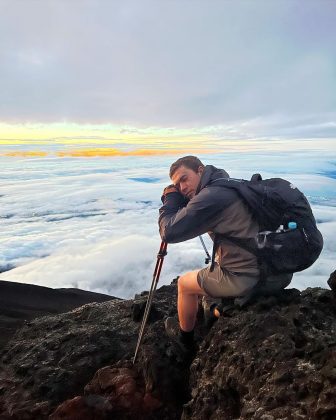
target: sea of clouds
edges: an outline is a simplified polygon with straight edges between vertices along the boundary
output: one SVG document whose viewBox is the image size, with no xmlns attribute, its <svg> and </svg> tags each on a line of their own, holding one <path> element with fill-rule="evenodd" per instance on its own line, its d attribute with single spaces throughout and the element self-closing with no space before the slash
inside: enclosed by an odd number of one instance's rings
<svg viewBox="0 0 336 420">
<path fill-rule="evenodd" d="M 54 288 L 73 287 L 129 298 L 143 290 L 149 289 L 153 276 L 157 253 L 161 242 L 157 223 L 161 192 L 169 182 L 168 171 L 170 164 L 179 156 L 168 156 L 89 158 L 63 158 L 50 156 L 42 158 L 24 158 L 0 157 L 0 273 L 0 279 L 46 286 Z M 318 142 L 314 140 L 311 147 L 295 150 L 228 152 L 199 155 L 205 163 L 224 168 L 234 177 L 249 179 L 253 173 L 260 172 L 264 177 L 281 176 L 293 182 L 308 196 L 325 241 L 324 249 L 318 261 L 310 268 L 294 276 L 292 286 L 301 289 L 312 286 L 328 287 L 326 283 L 330 273 L 336 269 L 334 253 L 336 248 L 336 161 L 329 149 L 318 149 Z M 173 278 L 186 271 L 204 267 L 205 254 L 199 239 L 194 239 L 183 243 L 169 245 L 159 284 L 169 284 Z M 211 240 L 204 234 L 207 249 L 211 252 Z"/>
</svg>

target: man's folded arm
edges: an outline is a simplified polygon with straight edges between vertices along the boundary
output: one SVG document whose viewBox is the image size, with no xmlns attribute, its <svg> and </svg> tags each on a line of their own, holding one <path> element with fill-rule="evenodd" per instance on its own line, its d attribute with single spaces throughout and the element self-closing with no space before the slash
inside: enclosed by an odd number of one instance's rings
<svg viewBox="0 0 336 420">
<path fill-rule="evenodd" d="M 205 233 L 211 229 L 211 219 L 222 209 L 211 196 L 207 190 L 202 190 L 200 193 L 187 203 L 181 194 L 175 193 L 169 194 L 163 198 L 164 205 L 160 208 L 159 223 L 159 229 L 162 240 L 168 243 L 176 243 L 191 239 Z"/>
</svg>

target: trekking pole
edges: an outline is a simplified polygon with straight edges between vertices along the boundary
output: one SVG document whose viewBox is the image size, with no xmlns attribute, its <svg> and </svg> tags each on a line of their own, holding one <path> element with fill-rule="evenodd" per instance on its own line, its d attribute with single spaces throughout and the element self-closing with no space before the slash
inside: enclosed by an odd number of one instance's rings
<svg viewBox="0 0 336 420">
<path fill-rule="evenodd" d="M 134 356 L 133 361 L 133 365 L 135 363 L 138 351 L 140 347 L 142 341 L 147 320 L 149 315 L 154 294 L 158 283 L 163 262 L 165 255 L 167 255 L 167 244 L 162 240 L 160 247 L 157 257 L 157 260 L 153 276 L 153 279 L 147 301 L 144 313 L 142 322 L 139 333 L 138 339 Z"/>
<path fill-rule="evenodd" d="M 202 244 L 204 250 L 207 256 L 206 256 L 205 260 L 205 264 L 209 264 L 209 263 L 211 260 L 211 258 L 208 252 L 202 237 L 203 236 L 199 235 L 199 238 Z"/>
</svg>

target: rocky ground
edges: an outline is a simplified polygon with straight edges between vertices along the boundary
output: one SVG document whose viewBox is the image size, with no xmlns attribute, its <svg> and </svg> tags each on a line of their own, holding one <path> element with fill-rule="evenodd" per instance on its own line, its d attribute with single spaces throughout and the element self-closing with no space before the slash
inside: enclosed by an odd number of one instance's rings
<svg viewBox="0 0 336 420">
<path fill-rule="evenodd" d="M 132 361 L 145 302 L 147 297 L 145 292 L 134 300 L 115 300 L 85 305 L 66 313 L 31 320 L 15 333 L 0 354 L 0 420 L 48 420 L 148 419 L 294 419 L 336 419 L 336 300 L 331 290 L 315 288 L 300 292 L 295 289 L 286 290 L 277 297 L 260 297 L 243 309 L 233 308 L 210 327 L 205 327 L 200 309 L 196 337 L 200 347 L 193 359 L 186 362 L 176 355 L 165 335 L 163 319 L 176 314 L 176 283 L 157 290 L 145 337 L 135 365 Z"/>
<path fill-rule="evenodd" d="M 28 284 L 5 281 L 0 281 L 0 350 L 7 343 L 17 329 L 22 326 L 25 320 L 29 320 L 44 315 L 49 315 L 66 312 L 89 302 L 102 302 L 117 298 L 103 294 L 90 292 L 78 289 L 72 289 L 68 288 L 56 289 Z"/>
</svg>

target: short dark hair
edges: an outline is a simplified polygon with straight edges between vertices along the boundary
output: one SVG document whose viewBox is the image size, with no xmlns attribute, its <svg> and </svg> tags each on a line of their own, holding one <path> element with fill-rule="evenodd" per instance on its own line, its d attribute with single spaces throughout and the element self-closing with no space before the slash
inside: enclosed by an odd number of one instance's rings
<svg viewBox="0 0 336 420">
<path fill-rule="evenodd" d="M 175 172 L 180 166 L 184 166 L 188 168 L 194 170 L 192 171 L 197 172 L 199 167 L 204 167 L 204 165 L 200 160 L 200 159 L 195 156 L 189 155 L 190 156 L 185 156 L 180 158 L 171 165 L 169 173 L 171 179 Z"/>
</svg>

